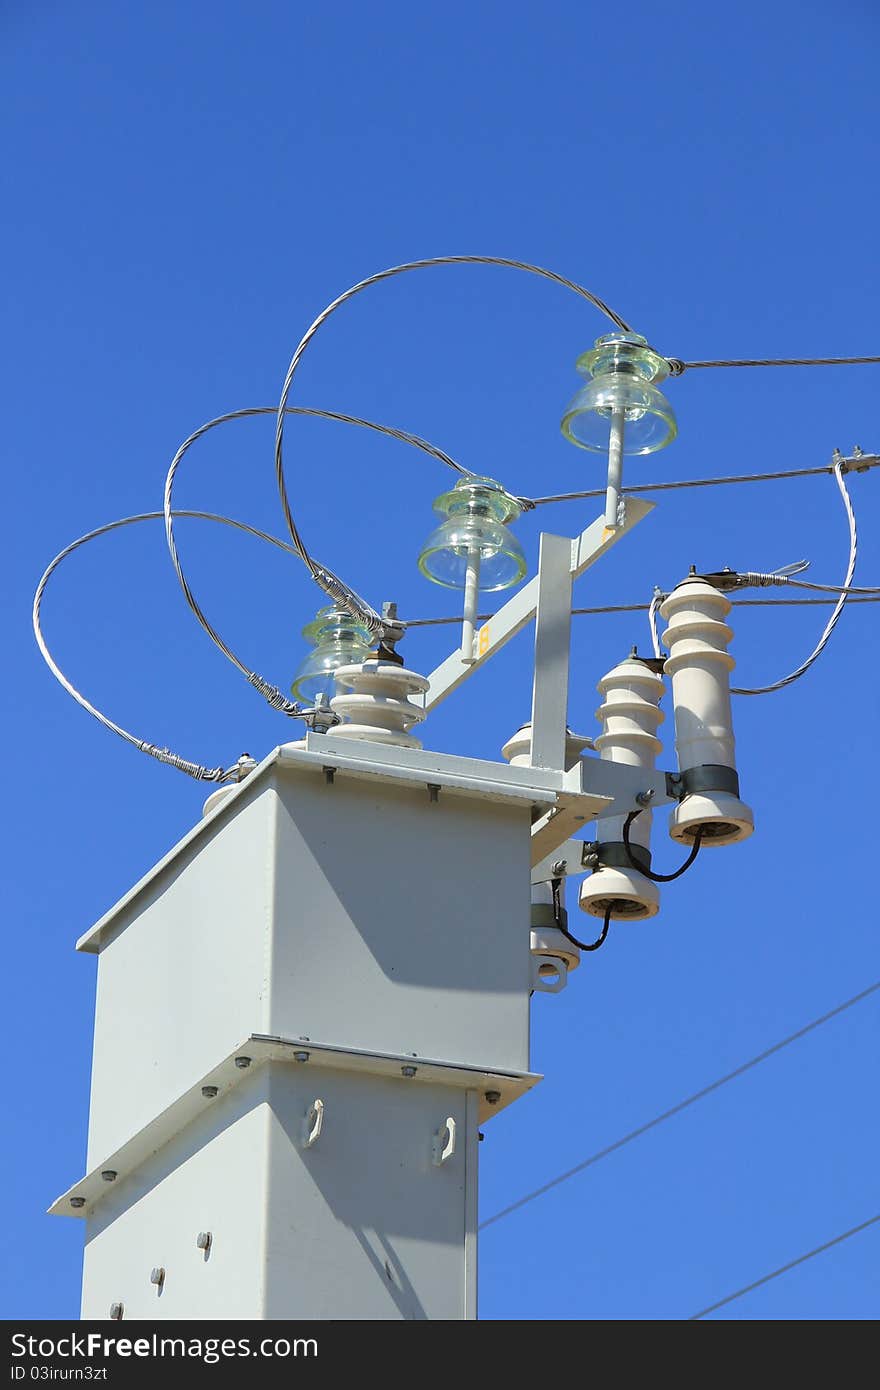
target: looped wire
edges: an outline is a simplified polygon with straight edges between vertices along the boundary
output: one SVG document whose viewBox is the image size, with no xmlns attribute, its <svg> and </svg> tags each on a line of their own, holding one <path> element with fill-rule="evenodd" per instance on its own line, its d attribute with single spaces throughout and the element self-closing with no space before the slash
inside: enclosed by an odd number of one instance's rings
<svg viewBox="0 0 880 1390">
<path fill-rule="evenodd" d="M 61 563 L 80 547 L 93 540 L 126 526 L 149 520 L 162 520 L 164 512 L 151 512 L 118 519 L 95 529 L 67 545 L 52 561 L 43 574 L 36 589 L 33 606 L 33 626 L 36 642 L 45 662 L 56 679 L 70 696 L 103 726 L 145 754 L 200 781 L 221 782 L 238 776 L 238 764 L 227 770 L 218 767 L 210 768 L 184 758 L 165 747 L 159 747 L 129 731 L 98 709 L 76 688 L 59 667 L 48 647 L 42 632 L 41 611 L 45 591 L 50 579 Z M 257 528 L 227 517 L 211 513 L 183 510 L 171 514 L 217 522 L 254 536 L 289 553 L 290 549 L 287 543 Z M 287 713 L 300 714 L 299 708 L 290 704 L 280 692 L 254 673 L 254 682 L 262 682 L 264 694 L 271 691 L 273 700 L 277 699 L 276 707 Z"/>
<path fill-rule="evenodd" d="M 323 323 L 341 306 L 366 288 L 408 271 L 439 266 L 467 264 L 501 266 L 525 271 L 556 283 L 571 290 L 594 306 L 624 332 L 632 332 L 632 327 L 606 304 L 583 286 L 543 267 L 503 257 L 467 255 L 423 259 L 393 266 L 376 273 L 352 286 L 327 305 L 307 329 L 295 350 L 286 374 L 277 410 L 275 449 L 276 481 L 282 509 L 294 548 L 314 579 L 329 593 L 319 574 L 322 568 L 311 556 L 303 540 L 294 517 L 286 483 L 283 454 L 285 416 L 289 411 L 288 400 L 298 366 L 309 344 Z M 331 577 L 342 587 L 337 602 L 347 611 L 368 624 L 372 633 L 382 634 L 384 627 L 379 615 L 335 575 Z"/>
<path fill-rule="evenodd" d="M 178 449 L 169 467 L 165 482 L 164 509 L 168 550 L 184 596 L 197 621 L 222 653 L 268 701 L 272 708 L 292 717 L 300 712 L 271 684 L 251 671 L 210 622 L 198 602 L 184 573 L 174 533 L 173 490 L 178 469 L 190 448 L 211 430 L 232 421 L 277 413 L 275 406 L 244 408 L 219 416 L 203 425 L 189 436 Z M 275 543 L 305 559 L 312 576 L 326 594 L 367 625 L 373 637 L 384 630 L 383 620 L 372 608 L 331 571 L 311 557 L 306 557 L 296 536 L 292 547 L 280 542 Z M 407 444 L 436 459 L 460 474 L 466 475 L 469 471 L 436 446 L 412 433 L 344 413 L 308 407 L 284 406 L 284 414 L 303 415 L 361 427 Z"/>
<path fill-rule="evenodd" d="M 731 687 L 731 693 L 739 695 L 756 695 L 775 692 L 785 688 L 801 677 L 813 664 L 825 648 L 841 616 L 848 597 L 856 567 L 858 552 L 858 538 L 856 518 L 845 480 L 845 471 L 842 460 L 836 460 L 832 469 L 846 516 L 849 535 L 849 554 L 844 583 L 837 602 L 821 635 L 813 650 L 797 668 L 782 678 L 762 687 L 749 688 Z M 760 588 L 770 584 L 791 584 L 797 587 L 810 587 L 807 582 L 791 577 L 802 572 L 803 561 L 797 566 L 787 566 L 787 572 L 780 572 L 775 575 L 747 575 Z"/>
</svg>

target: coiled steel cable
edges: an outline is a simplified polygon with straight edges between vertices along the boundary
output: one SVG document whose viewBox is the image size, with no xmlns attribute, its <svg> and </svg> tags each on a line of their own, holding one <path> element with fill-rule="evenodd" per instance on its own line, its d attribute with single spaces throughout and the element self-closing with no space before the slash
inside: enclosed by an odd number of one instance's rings
<svg viewBox="0 0 880 1390">
<path fill-rule="evenodd" d="M 770 367 L 826 366 L 876 364 L 880 363 L 880 357 L 876 356 L 847 357 L 762 359 L 729 359 L 690 361 L 683 361 L 677 358 L 667 358 L 671 377 L 677 377 L 686 371 L 703 368 Z"/>
<path fill-rule="evenodd" d="M 850 596 L 877 594 L 877 589 L 851 587 L 858 556 L 858 537 L 856 520 L 851 498 L 845 482 L 846 466 L 843 459 L 837 461 L 829 468 L 836 482 L 844 507 L 849 531 L 849 555 L 844 584 L 840 587 L 816 584 L 796 577 L 806 566 L 807 562 L 802 561 L 775 572 L 738 572 L 730 574 L 729 581 L 734 588 L 787 586 L 835 593 L 839 596 L 817 643 L 807 658 L 793 671 L 776 681 L 759 687 L 731 687 L 731 694 L 750 696 L 775 692 L 785 688 L 806 673 L 825 648 Z M 666 596 L 656 591 L 648 610 L 653 649 L 657 657 L 661 656 L 660 640 L 656 618 L 658 603 Z"/>
<path fill-rule="evenodd" d="M 309 344 L 323 323 L 340 307 L 366 288 L 408 271 L 437 266 L 467 264 L 499 266 L 522 270 L 543 277 L 571 290 L 600 310 L 622 331 L 631 332 L 631 326 L 600 299 L 584 287 L 550 270 L 520 261 L 500 257 L 464 255 L 424 259 L 393 266 L 370 276 L 349 288 L 328 305 L 311 324 L 297 346 L 288 368 L 277 410 L 275 450 L 276 479 L 285 520 L 297 553 L 306 565 L 313 578 L 333 599 L 366 624 L 372 633 L 381 635 L 384 625 L 381 616 L 338 577 L 317 562 L 307 549 L 294 518 L 286 485 L 283 456 L 284 418 L 289 411 L 287 403 L 297 368 Z"/>
<path fill-rule="evenodd" d="M 812 652 L 796 669 L 778 680 L 763 686 L 751 688 L 731 687 L 731 693 L 739 695 L 756 695 L 775 692 L 788 686 L 801 677 L 813 664 L 825 648 L 841 616 L 849 594 L 849 590 L 856 567 L 858 551 L 858 536 L 855 514 L 845 480 L 845 472 L 841 464 L 835 464 L 833 472 L 846 514 L 849 536 L 849 556 L 843 588 L 825 627 Z M 808 586 L 808 582 L 780 575 L 784 583 L 798 586 Z"/>
<path fill-rule="evenodd" d="M 222 415 L 206 423 L 191 434 L 177 450 L 166 476 L 164 495 L 164 511 L 167 545 L 176 574 L 187 603 L 202 627 L 224 656 L 236 667 L 275 710 L 291 717 L 302 717 L 302 707 L 288 700 L 278 687 L 250 668 L 242 661 L 207 618 L 196 598 L 183 570 L 174 534 L 173 488 L 178 468 L 189 449 L 210 430 L 232 421 L 263 415 L 277 415 L 276 407 L 243 408 Z M 403 430 L 339 412 L 297 406 L 285 407 L 283 413 L 309 416 L 358 426 L 412 445 L 461 474 L 466 475 L 470 472 L 432 443 Z M 327 582 L 320 585 L 340 605 L 352 591 L 327 568 L 316 565 Z M 301 554 L 294 547 L 284 546 L 294 554 Z"/>
<path fill-rule="evenodd" d="M 208 767 L 181 757 L 166 747 L 160 747 L 135 735 L 104 714 L 77 689 L 60 668 L 51 653 L 44 637 L 41 624 L 41 606 L 48 581 L 64 560 L 80 547 L 93 540 L 123 527 L 145 521 L 164 519 L 164 512 L 155 511 L 131 516 L 110 522 L 87 533 L 66 546 L 52 561 L 43 574 L 36 589 L 33 606 L 33 627 L 36 641 L 45 662 L 56 679 L 70 696 L 102 725 L 142 752 L 200 781 L 219 782 L 232 779 L 236 774 L 236 768 Z M 293 549 L 284 541 L 248 524 L 218 514 L 191 510 L 178 510 L 174 516 L 209 520 L 227 525 L 268 542 L 290 553 Z"/>
</svg>

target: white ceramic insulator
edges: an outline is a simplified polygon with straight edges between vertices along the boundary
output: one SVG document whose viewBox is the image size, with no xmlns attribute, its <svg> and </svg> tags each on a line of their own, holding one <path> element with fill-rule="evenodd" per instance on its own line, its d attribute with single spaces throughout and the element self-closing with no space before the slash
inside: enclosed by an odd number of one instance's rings
<svg viewBox="0 0 880 1390">
<path fill-rule="evenodd" d="M 711 763 L 735 769 L 735 744 L 732 723 L 730 688 L 730 673 L 735 663 L 726 649 L 734 633 L 724 620 L 731 609 L 731 603 L 724 593 L 702 580 L 685 580 L 661 605 L 659 610 L 668 626 L 661 639 L 670 651 L 665 667 L 672 680 L 678 763 L 680 771 Z"/>
<path fill-rule="evenodd" d="M 511 766 L 531 767 L 531 721 L 521 726 L 502 748 L 502 755 Z M 567 729 L 565 747 L 565 771 L 571 770 L 580 761 L 580 757 L 585 748 L 592 746 L 592 740 L 585 736 L 577 735 Z"/>
<path fill-rule="evenodd" d="M 631 655 L 614 668 L 599 683 L 598 688 L 604 699 L 596 714 L 603 726 L 603 733 L 594 740 L 601 759 L 653 771 L 662 746 L 656 731 L 664 716 L 658 705 L 664 692 L 664 681 L 644 662 Z M 581 908 L 592 915 L 603 916 L 610 899 L 620 900 L 614 916 L 645 917 L 654 915 L 659 909 L 659 893 L 656 885 L 636 868 L 628 866 L 608 866 L 597 869 L 582 885 L 579 898 Z M 599 843 L 623 844 L 624 814 L 597 818 L 596 838 Z M 650 850 L 652 814 L 645 809 L 632 824 L 629 837 L 632 844 Z"/>
<path fill-rule="evenodd" d="M 236 788 L 234 784 L 221 786 L 212 791 L 204 802 L 202 810 L 202 818 L 206 817 L 230 795 Z"/>
<path fill-rule="evenodd" d="M 549 881 L 534 883 L 531 889 L 531 917 L 530 948 L 533 955 L 547 958 L 548 962 L 563 961 L 567 970 L 576 969 L 581 960 L 581 952 L 556 924 L 553 888 Z"/>
<path fill-rule="evenodd" d="M 580 964 L 580 950 L 557 925 L 553 888 L 551 882 L 540 882 L 532 885 L 531 900 L 530 952 L 533 959 L 533 987 L 543 991 L 556 993 L 565 987 L 569 973 Z"/>
<path fill-rule="evenodd" d="M 679 771 L 708 766 L 736 769 L 735 746 L 731 708 L 730 673 L 735 664 L 727 649 L 734 633 L 725 620 L 732 606 L 726 595 L 701 578 L 687 579 L 676 588 L 658 609 L 668 626 L 661 639 L 670 651 L 664 670 L 671 677 Z M 673 813 L 669 829 L 673 839 L 684 842 L 692 841 L 696 827 L 703 826 L 706 847 L 745 839 L 753 830 L 753 811 L 731 792 L 711 791 L 688 794 Z"/>
<path fill-rule="evenodd" d="M 338 694 L 330 701 L 331 708 L 343 721 L 332 729 L 332 737 L 366 740 L 400 747 L 421 748 L 421 741 L 407 731 L 425 719 L 427 711 L 408 697 L 426 692 L 429 686 L 429 679 L 395 664 L 368 660 L 361 664 L 340 667 L 335 673 Z"/>
</svg>

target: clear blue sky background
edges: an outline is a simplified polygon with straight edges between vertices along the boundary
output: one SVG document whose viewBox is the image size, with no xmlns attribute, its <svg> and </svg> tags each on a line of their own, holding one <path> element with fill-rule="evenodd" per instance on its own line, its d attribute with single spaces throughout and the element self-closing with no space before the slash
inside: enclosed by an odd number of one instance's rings
<svg viewBox="0 0 880 1390">
<path fill-rule="evenodd" d="M 95 962 L 73 954 L 73 941 L 198 818 L 203 791 L 107 735 L 72 704 L 45 672 L 29 631 L 30 594 L 45 564 L 69 539 L 116 516 L 161 506 L 163 474 L 180 439 L 223 410 L 276 402 L 289 356 L 307 322 L 337 293 L 369 272 L 408 258 L 475 251 L 534 260 L 588 284 L 669 354 L 690 358 L 878 353 L 876 78 L 880 21 L 871 0 L 653 4 L 343 3 L 9 4 L 2 11 L 5 344 L 4 725 L 5 1087 L 3 1316 L 76 1317 L 83 1227 L 42 1212 L 84 1169 Z M 759 824 L 749 844 L 704 855 L 650 924 L 618 928 L 561 995 L 533 1001 L 533 1061 L 545 1083 L 487 1127 L 480 1180 L 485 1217 L 876 980 L 877 625 L 873 607 L 847 612 L 824 660 L 791 690 L 735 706 L 742 782 Z M 507 1319 L 680 1319 L 880 1210 L 877 1192 L 876 995 L 731 1085 L 486 1231 L 481 1246 L 481 1315 Z M 420 272 L 373 290 L 338 314 L 307 355 L 294 399 L 408 426 L 524 494 L 594 486 L 602 466 L 561 440 L 557 419 L 576 383 L 573 360 L 605 328 L 600 316 L 567 292 L 506 270 L 463 268 Z M 154 524 L 102 541 L 70 562 L 46 597 L 45 626 L 61 663 L 102 706 L 140 734 L 210 764 L 265 751 L 291 735 L 191 623 Z M 288 428 L 290 472 L 305 538 L 375 602 L 394 597 L 408 617 L 450 612 L 448 596 L 419 579 L 414 560 L 448 473 L 408 450 L 341 426 L 298 422 Z M 669 385 L 681 432 L 668 452 L 629 465 L 628 481 L 824 464 L 834 446 L 880 449 L 879 367 L 693 374 Z M 696 565 L 762 568 L 809 556 L 816 579 L 840 582 L 847 539 L 833 481 L 825 479 L 675 494 L 578 589 L 581 603 L 640 602 Z M 206 609 L 257 668 L 286 686 L 303 653 L 298 631 L 318 604 L 302 566 L 265 546 L 195 522 L 181 525 L 181 546 Z M 724 1310 L 732 1319 L 867 1318 L 878 1312 L 878 1226 Z M 280 533 L 269 422 L 235 424 L 197 448 L 181 473 L 179 504 L 227 511 Z M 427 746 L 492 758 L 529 709 L 529 639 L 526 635 L 427 724 Z M 810 649 L 821 615 L 786 609 L 739 613 L 734 647 L 742 683 L 762 683 L 786 672 Z M 641 616 L 576 620 L 570 722 L 595 733 L 596 680 L 648 631 Z M 880 582 L 880 474 L 853 478 L 866 582 Z M 534 563 L 540 527 L 574 535 L 593 509 L 578 503 L 522 519 L 518 531 Z M 429 671 L 453 639 L 441 630 L 408 639 L 408 664 Z M 679 858 L 658 824 L 658 863 Z"/>
</svg>

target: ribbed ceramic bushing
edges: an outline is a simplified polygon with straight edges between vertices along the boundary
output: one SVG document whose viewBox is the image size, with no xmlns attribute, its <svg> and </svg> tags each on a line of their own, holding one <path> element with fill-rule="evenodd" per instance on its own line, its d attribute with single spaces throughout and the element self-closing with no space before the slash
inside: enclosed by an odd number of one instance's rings
<svg viewBox="0 0 880 1390">
<path fill-rule="evenodd" d="M 753 812 L 739 797 L 731 707 L 730 673 L 736 663 L 726 648 L 734 635 L 725 620 L 732 606 L 726 595 L 697 575 L 683 581 L 660 606 L 660 613 L 668 625 L 662 639 L 670 652 L 664 670 L 671 677 L 678 765 L 686 792 L 670 818 L 670 836 L 679 842 L 690 843 L 701 828 L 703 844 L 708 847 L 737 842 L 751 835 L 754 827 Z"/>
<path fill-rule="evenodd" d="M 429 686 L 428 678 L 393 663 L 368 660 L 361 664 L 340 667 L 335 673 L 337 693 L 331 701 L 330 707 L 343 721 L 332 729 L 333 738 L 359 739 L 408 748 L 421 748 L 421 741 L 407 731 L 426 718 L 426 710 L 408 697 L 426 692 Z"/>
<path fill-rule="evenodd" d="M 664 717 L 658 705 L 665 689 L 663 679 L 644 661 L 632 654 L 610 671 L 597 685 L 604 701 L 596 713 L 604 731 L 594 740 L 601 759 L 653 771 L 662 745 L 655 731 Z M 603 918 L 610 905 L 614 916 L 635 919 L 654 916 L 660 908 L 658 887 L 641 871 L 627 862 L 625 853 L 621 854 L 625 815 L 598 817 L 596 835 L 599 846 L 599 867 L 581 884 L 579 906 L 591 915 Z M 649 854 L 652 817 L 650 810 L 644 810 L 633 823 L 630 833 L 631 844 Z M 617 863 L 603 865 L 601 846 L 617 847 Z"/>
</svg>

